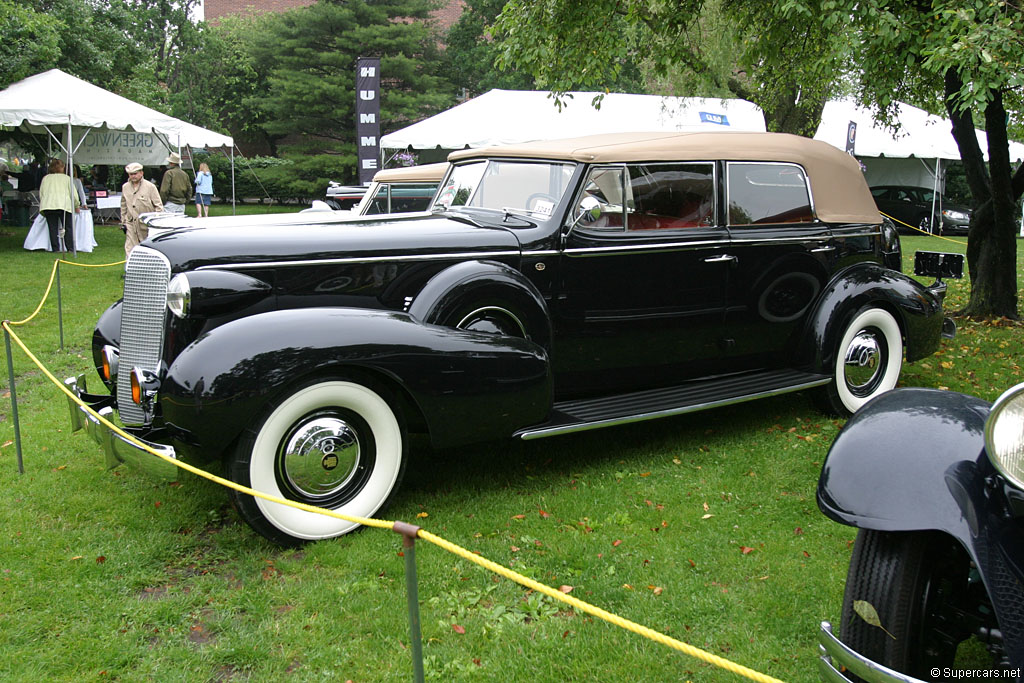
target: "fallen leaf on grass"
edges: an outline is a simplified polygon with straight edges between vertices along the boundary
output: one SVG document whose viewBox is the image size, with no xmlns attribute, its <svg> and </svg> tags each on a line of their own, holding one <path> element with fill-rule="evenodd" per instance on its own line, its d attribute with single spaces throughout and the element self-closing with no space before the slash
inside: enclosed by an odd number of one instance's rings
<svg viewBox="0 0 1024 683">
<path fill-rule="evenodd" d="M 84 559 L 84 556 L 78 555 L 80 556 L 75 556 L 71 558 L 72 561 Z"/>
<path fill-rule="evenodd" d="M 713 517 L 714 515 L 709 513 L 704 515 L 703 515 L 701 519 L 705 520 Z"/>
<path fill-rule="evenodd" d="M 549 513 L 542 509 L 538 509 L 538 512 L 541 517 L 546 519 L 550 517 L 550 513 Z"/>
<path fill-rule="evenodd" d="M 420 512 L 418 513 L 417 514 L 417 518 L 425 518 L 429 516 L 429 513 L 425 512 Z"/>
<path fill-rule="evenodd" d="M 106 557 L 101 555 L 96 558 L 96 562 L 97 564 L 101 564 L 105 563 L 106 559 Z"/>
<path fill-rule="evenodd" d="M 660 596 L 664 590 L 661 586 L 649 585 L 646 587 L 651 590 L 655 596 Z"/>
<path fill-rule="evenodd" d="M 573 586 L 565 585 L 561 585 L 559 588 L 560 591 L 565 594 L 572 592 L 573 588 Z"/>
<path fill-rule="evenodd" d="M 457 633 L 461 635 L 465 634 L 465 628 L 462 626 L 458 624 L 453 624 L 452 629 Z"/>
<path fill-rule="evenodd" d="M 751 547 L 744 546 L 740 546 L 741 553 L 745 555 L 750 554 L 754 549 Z"/>
<path fill-rule="evenodd" d="M 518 514 L 511 517 L 514 519 L 525 519 L 525 515 L 523 514 Z"/>
<path fill-rule="evenodd" d="M 621 539 L 617 539 L 612 543 L 613 547 L 615 547 L 619 546 L 622 542 L 622 540 Z"/>
</svg>

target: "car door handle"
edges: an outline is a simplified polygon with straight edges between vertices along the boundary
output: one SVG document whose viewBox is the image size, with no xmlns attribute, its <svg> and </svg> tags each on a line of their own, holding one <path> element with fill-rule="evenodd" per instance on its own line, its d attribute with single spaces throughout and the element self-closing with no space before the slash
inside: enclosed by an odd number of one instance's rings
<svg viewBox="0 0 1024 683">
<path fill-rule="evenodd" d="M 737 258 L 732 255 L 724 254 L 717 256 L 711 257 L 704 259 L 704 262 L 709 263 L 732 262 L 736 262 Z"/>
<path fill-rule="evenodd" d="M 822 247 L 815 248 L 810 250 L 811 253 L 819 253 L 826 252 L 835 251 L 835 246 L 826 246 Z"/>
</svg>

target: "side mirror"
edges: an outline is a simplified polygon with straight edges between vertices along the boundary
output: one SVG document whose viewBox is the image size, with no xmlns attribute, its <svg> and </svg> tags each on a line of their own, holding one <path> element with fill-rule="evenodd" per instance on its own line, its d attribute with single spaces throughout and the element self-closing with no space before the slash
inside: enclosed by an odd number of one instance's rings
<svg viewBox="0 0 1024 683">
<path fill-rule="evenodd" d="M 588 224 L 596 222 L 602 216 L 602 206 L 599 200 L 592 196 L 587 196 L 582 199 L 577 209 L 575 218 L 574 225 L 581 223 Z"/>
</svg>

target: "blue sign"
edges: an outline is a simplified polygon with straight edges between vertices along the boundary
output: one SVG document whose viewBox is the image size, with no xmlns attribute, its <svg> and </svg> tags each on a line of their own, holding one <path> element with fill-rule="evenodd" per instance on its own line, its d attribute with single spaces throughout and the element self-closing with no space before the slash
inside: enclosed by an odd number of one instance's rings
<svg viewBox="0 0 1024 683">
<path fill-rule="evenodd" d="M 727 115 L 700 111 L 699 114 L 701 123 L 710 123 L 718 125 L 729 126 Z"/>
</svg>

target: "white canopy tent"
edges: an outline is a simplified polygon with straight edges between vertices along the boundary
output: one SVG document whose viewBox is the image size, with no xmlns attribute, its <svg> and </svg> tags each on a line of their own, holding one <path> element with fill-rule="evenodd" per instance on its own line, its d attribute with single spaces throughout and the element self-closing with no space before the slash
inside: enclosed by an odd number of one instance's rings
<svg viewBox="0 0 1024 683">
<path fill-rule="evenodd" d="M 900 131 L 894 131 L 876 122 L 874 112 L 850 100 L 837 100 L 826 103 L 820 125 L 813 139 L 824 141 L 845 150 L 850 123 L 856 124 L 854 154 L 866 167 L 865 177 L 870 186 L 901 185 L 932 188 L 935 195 L 941 195 L 944 190 L 944 176 L 943 161 L 960 160 L 959 148 L 952 134 L 952 123 L 947 119 L 930 114 L 918 108 L 902 103 L 896 105 L 896 118 L 900 124 Z M 1010 141 L 1010 157 L 1013 162 L 1024 161 L 1024 144 Z M 985 131 L 975 130 L 984 159 L 988 160 L 988 145 Z M 1024 234 L 1024 217 L 1022 217 L 1022 234 Z"/>
<path fill-rule="evenodd" d="M 145 165 L 160 165 L 170 151 L 181 152 L 183 147 L 229 149 L 232 163 L 232 198 L 234 194 L 234 143 L 231 137 L 214 132 L 161 113 L 58 70 L 53 69 L 19 81 L 0 92 L 0 126 L 46 136 L 51 145 L 56 145 L 67 159 L 69 166 L 74 163 L 125 164 L 136 161 Z"/>
<path fill-rule="evenodd" d="M 434 116 L 382 137 L 380 142 L 384 160 L 393 152 L 404 150 L 441 150 L 443 160 L 449 150 L 626 131 L 704 131 L 717 130 L 766 131 L 764 117 L 760 108 L 746 100 L 689 98 L 613 93 L 605 94 L 598 110 L 591 102 L 600 92 L 574 92 L 565 97 L 560 110 L 547 91 L 515 91 L 495 89 Z M 436 160 L 421 158 L 420 163 Z"/>
</svg>

